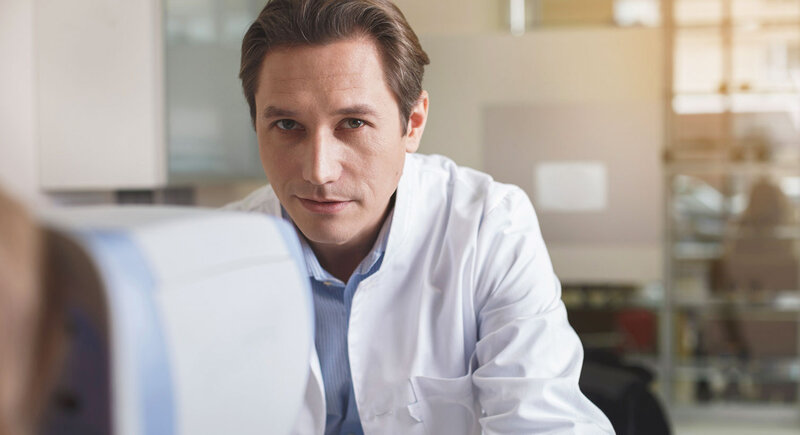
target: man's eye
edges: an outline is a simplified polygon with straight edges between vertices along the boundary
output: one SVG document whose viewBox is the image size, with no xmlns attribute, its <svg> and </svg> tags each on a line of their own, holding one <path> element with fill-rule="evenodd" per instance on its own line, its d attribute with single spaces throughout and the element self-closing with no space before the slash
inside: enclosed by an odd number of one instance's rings
<svg viewBox="0 0 800 435">
<path fill-rule="evenodd" d="M 366 124 L 365 123 L 365 122 L 359 119 L 351 118 L 352 119 L 347 119 L 343 124 L 343 128 L 350 129 L 356 129 L 361 127 Z"/>
<path fill-rule="evenodd" d="M 289 119 L 283 119 L 276 121 L 275 124 L 279 129 L 284 130 L 293 130 L 297 128 L 298 126 L 297 122 Z"/>
</svg>

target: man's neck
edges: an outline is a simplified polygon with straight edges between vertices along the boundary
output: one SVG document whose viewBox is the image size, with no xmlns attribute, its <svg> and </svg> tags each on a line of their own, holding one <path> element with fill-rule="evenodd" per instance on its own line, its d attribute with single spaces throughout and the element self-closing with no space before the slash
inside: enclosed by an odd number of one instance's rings
<svg viewBox="0 0 800 435">
<path fill-rule="evenodd" d="M 374 247 L 383 226 L 394 208 L 395 197 L 393 195 L 382 217 L 378 223 L 366 233 L 367 235 L 354 243 L 347 245 L 329 245 L 316 243 L 306 238 L 309 245 L 314 252 L 321 266 L 332 275 L 346 284 L 350 277 L 359 265 Z"/>
<path fill-rule="evenodd" d="M 346 284 L 350 277 L 369 252 L 374 244 L 377 234 L 376 234 L 369 243 L 360 244 L 353 247 L 344 247 L 324 245 L 320 245 L 309 241 L 309 244 L 314 252 L 321 266 L 332 275 Z"/>
</svg>

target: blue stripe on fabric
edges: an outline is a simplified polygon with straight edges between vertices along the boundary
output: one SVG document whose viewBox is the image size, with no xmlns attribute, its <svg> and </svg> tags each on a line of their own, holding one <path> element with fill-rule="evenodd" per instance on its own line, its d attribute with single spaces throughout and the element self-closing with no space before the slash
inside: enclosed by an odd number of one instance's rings
<svg viewBox="0 0 800 435">
<path fill-rule="evenodd" d="M 144 435 L 170 435 L 176 432 L 175 412 L 169 358 L 155 299 L 156 283 L 147 262 L 134 242 L 127 234 L 107 231 L 91 231 L 80 234 L 91 251 L 104 279 L 114 318 L 114 324 L 123 337 L 121 345 L 134 346 L 133 355 L 135 367 L 136 383 L 139 389 L 139 409 Z"/>
</svg>

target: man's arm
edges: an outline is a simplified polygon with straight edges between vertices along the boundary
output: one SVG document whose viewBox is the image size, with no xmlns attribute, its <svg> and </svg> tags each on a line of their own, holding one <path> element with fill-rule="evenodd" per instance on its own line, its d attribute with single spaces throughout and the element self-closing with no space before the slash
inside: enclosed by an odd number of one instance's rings
<svg viewBox="0 0 800 435">
<path fill-rule="evenodd" d="M 578 385 L 583 356 L 582 345 L 567 320 L 566 310 L 561 300 L 560 284 L 553 271 L 541 234 L 533 207 L 525 194 L 517 188 L 512 188 L 484 217 L 478 238 L 478 257 L 476 301 L 479 339 L 476 346 L 477 367 L 473 374 L 473 380 L 484 414 L 480 421 L 485 434 L 589 434 L 614 433 L 606 416 L 580 392 Z"/>
</svg>

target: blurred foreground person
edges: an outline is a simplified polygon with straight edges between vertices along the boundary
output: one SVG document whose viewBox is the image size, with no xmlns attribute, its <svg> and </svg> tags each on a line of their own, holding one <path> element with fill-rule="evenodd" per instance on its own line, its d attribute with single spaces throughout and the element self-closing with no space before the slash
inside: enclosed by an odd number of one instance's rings
<svg viewBox="0 0 800 435">
<path fill-rule="evenodd" d="M 0 435 L 28 435 L 36 432 L 36 424 L 54 380 L 60 346 L 58 304 L 55 298 L 44 290 L 47 286 L 41 273 L 45 261 L 43 245 L 44 236 L 29 213 L 22 206 L 0 190 Z"/>
<path fill-rule="evenodd" d="M 226 432 L 241 435 L 288 434 L 301 403 L 308 372 L 305 366 L 313 340 L 310 288 L 301 270 L 300 248 L 292 229 L 285 222 L 260 216 L 177 207 L 80 207 L 53 209 L 37 214 L 38 229 L 23 208 L 3 196 L 0 211 L 0 339 L 1 435 L 215 435 Z"/>
</svg>

